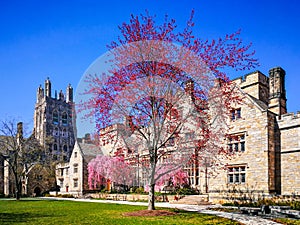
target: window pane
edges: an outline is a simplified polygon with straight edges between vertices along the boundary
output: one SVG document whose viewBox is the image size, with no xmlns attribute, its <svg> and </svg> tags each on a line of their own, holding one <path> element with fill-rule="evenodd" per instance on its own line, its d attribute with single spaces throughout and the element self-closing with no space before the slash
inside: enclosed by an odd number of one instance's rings
<svg viewBox="0 0 300 225">
<path fill-rule="evenodd" d="M 228 147 L 229 151 L 232 152 L 233 150 L 232 144 L 229 144 Z"/>
<path fill-rule="evenodd" d="M 235 118 L 235 111 L 233 111 L 235 110 L 231 111 L 231 120 L 234 120 Z"/>
<path fill-rule="evenodd" d="M 241 152 L 244 152 L 245 150 L 245 142 L 241 142 L 240 145 L 241 143 Z"/>
<path fill-rule="evenodd" d="M 62 123 L 63 125 L 67 125 L 67 113 L 63 113 L 62 118 Z"/>
<path fill-rule="evenodd" d="M 242 173 L 241 176 L 241 182 L 244 183 L 245 183 L 245 173 Z"/>
<path fill-rule="evenodd" d="M 58 124 L 59 119 L 58 114 L 55 110 L 53 113 L 53 124 Z"/>
<path fill-rule="evenodd" d="M 238 152 L 239 148 L 238 147 L 238 143 L 235 143 L 234 146 L 236 152 Z"/>
<path fill-rule="evenodd" d="M 236 116 L 237 118 L 241 118 L 241 109 L 237 109 L 236 112 L 237 115 Z"/>
<path fill-rule="evenodd" d="M 229 174 L 228 177 L 228 181 L 229 183 L 233 183 L 233 174 Z"/>
<path fill-rule="evenodd" d="M 74 180 L 74 187 L 78 187 L 78 180 Z"/>
<path fill-rule="evenodd" d="M 235 183 L 239 183 L 240 182 L 239 178 L 239 174 L 235 174 Z"/>
</svg>

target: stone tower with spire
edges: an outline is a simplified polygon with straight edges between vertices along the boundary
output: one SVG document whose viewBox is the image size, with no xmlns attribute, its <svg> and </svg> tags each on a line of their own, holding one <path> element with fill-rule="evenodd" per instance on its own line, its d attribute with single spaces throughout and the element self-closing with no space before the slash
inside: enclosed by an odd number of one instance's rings
<svg viewBox="0 0 300 225">
<path fill-rule="evenodd" d="M 58 96 L 55 90 L 55 97 L 52 97 L 51 88 L 51 82 L 48 77 L 45 81 L 45 87 L 40 86 L 37 90 L 37 98 L 35 106 L 34 115 L 34 132 L 35 138 L 37 138 L 43 146 L 47 146 L 50 154 L 52 154 L 55 160 L 67 161 L 71 154 L 75 141 L 75 117 L 73 97 L 73 89 L 70 84 L 68 85 L 65 96 L 61 89 Z"/>
</svg>

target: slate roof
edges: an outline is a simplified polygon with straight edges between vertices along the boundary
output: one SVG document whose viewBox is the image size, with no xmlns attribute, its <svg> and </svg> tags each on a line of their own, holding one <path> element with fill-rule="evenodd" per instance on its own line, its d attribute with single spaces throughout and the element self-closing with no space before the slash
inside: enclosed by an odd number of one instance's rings
<svg viewBox="0 0 300 225">
<path fill-rule="evenodd" d="M 266 104 L 262 101 L 248 94 L 248 95 L 261 109 L 265 110 L 269 109 L 268 108 L 267 104 Z"/>
<path fill-rule="evenodd" d="M 89 162 L 90 160 L 94 158 L 98 155 L 103 155 L 102 151 L 99 146 L 95 145 L 96 144 L 86 143 L 82 143 L 78 142 L 78 145 L 82 153 L 83 158 L 87 161 Z"/>
</svg>

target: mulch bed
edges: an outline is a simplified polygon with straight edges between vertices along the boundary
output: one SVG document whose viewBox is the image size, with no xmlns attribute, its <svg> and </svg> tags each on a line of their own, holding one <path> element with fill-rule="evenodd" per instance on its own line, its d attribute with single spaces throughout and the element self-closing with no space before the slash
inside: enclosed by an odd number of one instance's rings
<svg viewBox="0 0 300 225">
<path fill-rule="evenodd" d="M 125 216 L 170 216 L 178 214 L 176 212 L 172 212 L 167 210 L 141 210 L 139 211 L 129 212 L 122 214 Z"/>
</svg>

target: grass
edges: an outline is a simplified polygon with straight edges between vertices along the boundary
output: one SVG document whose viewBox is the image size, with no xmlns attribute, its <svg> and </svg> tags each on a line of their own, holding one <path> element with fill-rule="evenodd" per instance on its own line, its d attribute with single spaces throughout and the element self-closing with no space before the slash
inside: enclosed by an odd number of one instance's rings
<svg viewBox="0 0 300 225">
<path fill-rule="evenodd" d="M 23 200 L 19 201 L 14 201 L 0 200 L 0 224 L 36 224 L 40 225 L 45 224 L 107 224 L 111 225 L 120 224 L 183 224 L 240 224 L 240 223 L 227 219 L 218 217 L 211 215 L 201 214 L 193 212 L 179 211 L 176 215 L 172 216 L 142 217 L 128 217 L 123 215 L 124 212 L 128 212 L 142 210 L 147 208 L 140 206 L 135 206 L 112 204 L 95 203 L 85 202 L 62 201 L 38 200 Z M 173 211 L 175 209 L 168 209 Z"/>
<path fill-rule="evenodd" d="M 273 221 L 284 224 L 285 225 L 300 225 L 300 220 L 298 220 L 287 218 L 276 218 L 274 219 L 273 220 Z"/>
</svg>

